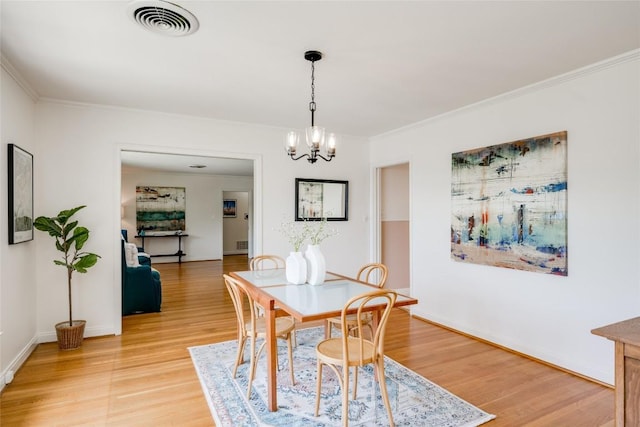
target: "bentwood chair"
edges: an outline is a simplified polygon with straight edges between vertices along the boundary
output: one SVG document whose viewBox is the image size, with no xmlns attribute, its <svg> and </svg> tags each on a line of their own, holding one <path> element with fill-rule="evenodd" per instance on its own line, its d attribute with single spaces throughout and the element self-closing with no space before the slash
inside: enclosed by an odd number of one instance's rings
<svg viewBox="0 0 640 427">
<path fill-rule="evenodd" d="M 256 354 L 256 342 L 259 338 L 266 339 L 266 323 L 264 317 L 258 316 L 256 304 L 250 294 L 242 283 L 225 274 L 223 275 L 227 289 L 231 297 L 236 312 L 238 335 L 238 346 L 236 359 L 233 372 L 233 377 L 235 378 L 238 366 L 244 362 L 244 350 L 247 339 L 250 339 L 250 361 L 247 397 L 249 400 L 252 388 L 251 388 L 255 373 L 255 368 L 260 355 L 264 348 L 266 340 L 261 344 Z M 294 324 L 293 320 L 287 317 L 280 317 L 276 319 L 276 330 L 275 334 L 277 338 L 286 340 L 288 345 L 288 357 L 291 383 L 295 384 L 293 369 L 293 360 L 292 333 L 294 329 Z"/>
<path fill-rule="evenodd" d="M 379 385 L 382 398 L 386 408 L 390 426 L 394 426 L 392 413 L 385 381 L 384 366 L 384 337 L 388 319 L 397 297 L 395 292 L 383 289 L 379 289 L 352 298 L 343 307 L 341 315 L 341 328 L 342 336 L 338 338 L 329 338 L 322 341 L 316 346 L 317 362 L 317 377 L 315 415 L 318 417 L 322 385 L 322 368 L 325 364 L 335 373 L 340 383 L 342 394 L 342 416 L 343 426 L 348 426 L 349 384 L 350 367 L 354 367 L 352 399 L 357 399 L 357 389 L 358 369 L 370 363 L 374 365 L 376 378 Z M 371 340 L 365 339 L 362 333 L 355 337 L 349 334 L 348 310 L 358 308 L 355 317 L 356 327 L 361 329 L 366 307 L 373 299 L 376 305 L 382 305 L 380 320 L 375 332 Z"/>
<path fill-rule="evenodd" d="M 257 270 L 272 269 L 285 268 L 285 261 L 282 257 L 275 255 L 259 255 L 252 258 L 249 265 L 250 270 Z"/>
<path fill-rule="evenodd" d="M 286 262 L 282 257 L 275 255 L 268 255 L 259 255 L 252 258 L 249 265 L 250 270 L 259 270 L 272 269 L 285 268 Z M 297 346 L 297 340 L 294 329 L 292 334 L 294 346 Z M 263 309 L 259 308 L 259 312 L 261 313 Z M 294 321 L 292 317 L 292 321 Z"/>
<path fill-rule="evenodd" d="M 379 288 L 383 288 L 386 282 L 388 275 L 388 268 L 383 263 L 370 263 L 362 266 L 359 270 L 356 276 L 357 280 L 372 284 Z M 341 321 L 342 320 L 338 317 L 327 319 L 328 329 L 327 327 L 328 338 L 330 338 L 333 327 L 340 327 Z M 373 320 L 371 312 L 364 313 L 363 326 L 366 326 L 370 331 L 373 337 L 373 331 L 372 322 Z M 363 331 L 356 328 L 356 317 L 352 315 L 347 318 L 350 333 L 351 332 L 361 332 Z"/>
</svg>

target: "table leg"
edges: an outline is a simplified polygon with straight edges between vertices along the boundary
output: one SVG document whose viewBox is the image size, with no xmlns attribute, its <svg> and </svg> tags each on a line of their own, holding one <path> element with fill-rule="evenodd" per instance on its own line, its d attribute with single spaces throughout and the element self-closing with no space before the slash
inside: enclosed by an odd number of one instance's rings
<svg viewBox="0 0 640 427">
<path fill-rule="evenodd" d="M 265 308 L 266 334 L 266 346 L 268 384 L 267 383 L 268 393 L 268 407 L 270 411 L 278 411 L 277 398 L 277 351 L 275 331 L 275 327 L 276 311 L 271 307 Z"/>
</svg>

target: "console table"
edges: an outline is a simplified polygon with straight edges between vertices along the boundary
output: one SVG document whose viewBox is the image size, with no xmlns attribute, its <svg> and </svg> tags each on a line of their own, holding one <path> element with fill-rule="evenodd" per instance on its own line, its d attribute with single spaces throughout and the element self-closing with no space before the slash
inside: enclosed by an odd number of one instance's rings
<svg viewBox="0 0 640 427">
<path fill-rule="evenodd" d="M 591 331 L 593 334 L 605 337 L 615 342 L 615 427 L 634 427 L 640 425 L 640 382 L 640 317 L 631 319 L 598 328 Z"/>
<path fill-rule="evenodd" d="M 141 239 L 141 246 L 150 256 L 155 257 L 169 257 L 174 256 L 178 257 L 178 262 L 181 263 L 182 257 L 187 255 L 182 250 L 182 238 L 190 236 L 187 234 L 168 234 L 164 235 L 138 235 L 135 237 Z M 154 238 L 178 238 L 178 251 L 174 253 L 168 254 L 150 254 L 145 246 L 145 239 L 151 239 Z"/>
</svg>

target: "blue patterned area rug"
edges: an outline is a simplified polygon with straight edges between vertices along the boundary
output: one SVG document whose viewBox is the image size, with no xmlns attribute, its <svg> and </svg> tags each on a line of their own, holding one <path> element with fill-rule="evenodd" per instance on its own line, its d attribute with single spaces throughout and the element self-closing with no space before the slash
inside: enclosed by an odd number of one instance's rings
<svg viewBox="0 0 640 427">
<path fill-rule="evenodd" d="M 248 346 L 245 352 L 246 363 L 240 365 L 235 380 L 232 374 L 237 345 L 236 340 L 188 348 L 214 419 L 217 426 L 318 426 L 341 426 L 341 390 L 335 374 L 328 368 L 323 368 L 323 382 L 319 417 L 315 417 L 316 358 L 315 346 L 323 337 L 323 327 L 296 330 L 298 346 L 294 350 L 294 369 L 296 384 L 291 385 L 285 344 L 279 340 L 278 349 L 281 368 L 278 374 L 278 411 L 270 412 L 267 407 L 266 358 L 262 354 L 257 366 L 251 399 L 246 399 L 248 371 Z M 444 427 L 468 427 L 480 425 L 496 417 L 470 404 L 386 356 L 385 367 L 389 396 L 396 425 Z M 349 402 L 349 426 L 388 426 L 389 422 L 371 366 L 359 370 L 357 399 Z"/>
</svg>

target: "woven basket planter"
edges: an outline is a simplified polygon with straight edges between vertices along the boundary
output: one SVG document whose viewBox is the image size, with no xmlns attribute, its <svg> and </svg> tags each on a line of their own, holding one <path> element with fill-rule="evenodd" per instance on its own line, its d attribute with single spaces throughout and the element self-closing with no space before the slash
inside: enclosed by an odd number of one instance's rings
<svg viewBox="0 0 640 427">
<path fill-rule="evenodd" d="M 82 320 L 73 320 L 71 327 L 67 321 L 59 323 L 55 325 L 58 345 L 61 350 L 71 350 L 79 348 L 81 346 L 83 339 L 86 321 Z"/>
</svg>

